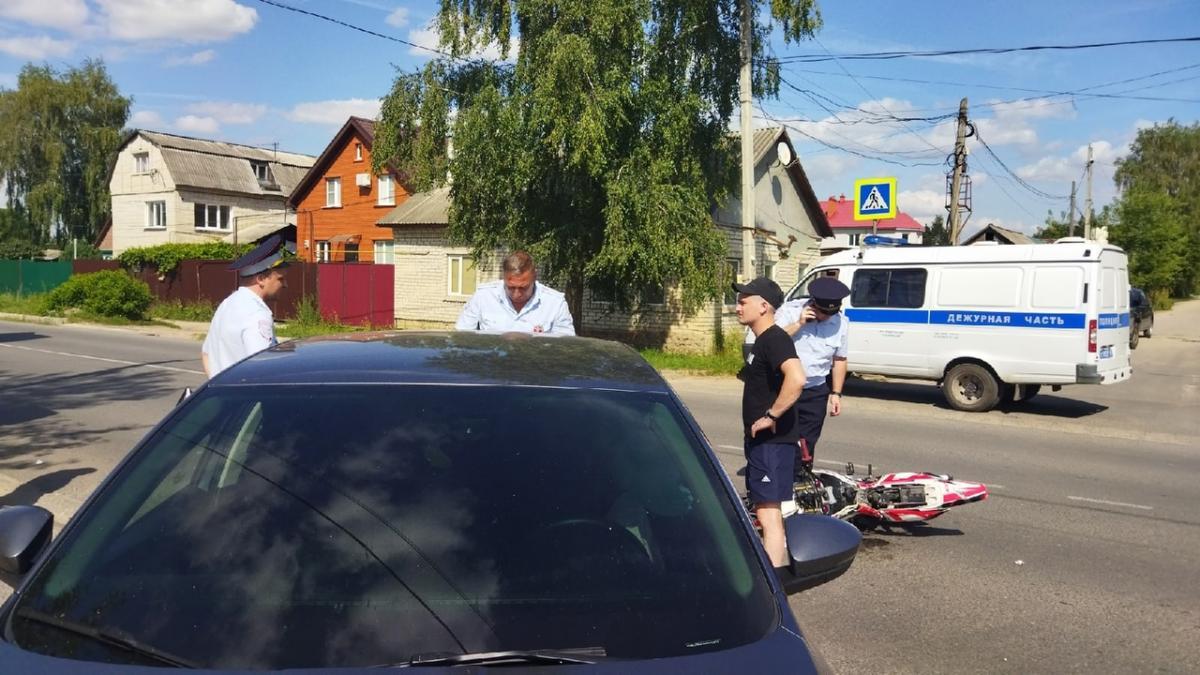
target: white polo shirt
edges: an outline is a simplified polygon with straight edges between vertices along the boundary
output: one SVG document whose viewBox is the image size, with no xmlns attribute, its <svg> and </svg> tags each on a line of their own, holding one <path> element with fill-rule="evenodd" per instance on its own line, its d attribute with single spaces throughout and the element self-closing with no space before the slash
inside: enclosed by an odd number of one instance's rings
<svg viewBox="0 0 1200 675">
<path fill-rule="evenodd" d="M 244 286 L 226 298 L 216 310 L 201 351 L 208 356 L 208 363 L 213 377 L 228 367 L 252 354 L 278 344 L 275 335 L 271 310 L 259 296 Z"/>
<path fill-rule="evenodd" d="M 473 330 L 506 332 L 510 331 L 575 336 L 573 321 L 564 294 L 536 281 L 533 297 L 518 311 L 514 308 L 505 291 L 502 281 L 492 281 L 481 285 L 464 307 L 456 323 L 456 330 Z"/>
</svg>

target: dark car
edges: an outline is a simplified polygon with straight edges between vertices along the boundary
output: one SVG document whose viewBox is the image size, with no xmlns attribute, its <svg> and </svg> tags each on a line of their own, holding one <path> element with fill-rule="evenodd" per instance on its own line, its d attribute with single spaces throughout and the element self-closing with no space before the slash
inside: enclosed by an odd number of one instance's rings
<svg viewBox="0 0 1200 675">
<path fill-rule="evenodd" d="M 140 666 L 171 665 L 215 670 L 354 669 L 382 666 L 516 665 L 528 667 L 591 663 L 610 672 L 812 672 L 820 667 L 788 606 L 786 594 L 830 580 L 850 567 L 861 537 L 851 525 L 825 516 L 795 516 L 786 522 L 792 568 L 773 572 L 738 497 L 698 425 L 660 375 L 629 347 L 598 340 L 462 333 L 390 333 L 285 343 L 226 370 L 176 407 L 119 465 L 50 544 L 50 513 L 33 506 L 0 509 L 0 564 L 26 576 L 0 612 L 0 673 L 132 673 Z"/>
<path fill-rule="evenodd" d="M 1154 313 L 1151 301 L 1141 288 L 1131 288 L 1129 301 L 1130 313 L 1130 340 L 1129 345 L 1132 350 L 1137 347 L 1140 337 L 1152 338 L 1154 323 Z"/>
</svg>

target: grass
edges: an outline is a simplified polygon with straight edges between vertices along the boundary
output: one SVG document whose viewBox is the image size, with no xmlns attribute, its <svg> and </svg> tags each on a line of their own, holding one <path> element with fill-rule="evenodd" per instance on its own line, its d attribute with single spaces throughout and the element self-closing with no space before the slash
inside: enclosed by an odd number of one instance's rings
<svg viewBox="0 0 1200 675">
<path fill-rule="evenodd" d="M 179 300 L 157 301 L 153 303 L 148 311 L 149 316 L 156 319 L 183 321 L 210 322 L 216 309 L 211 302 L 202 301 L 190 303 L 185 303 Z"/>
<path fill-rule="evenodd" d="M 13 293 L 0 293 L 0 312 L 29 315 L 45 315 L 44 302 L 46 294 L 28 294 L 19 296 Z"/>
<path fill-rule="evenodd" d="M 325 335 L 366 330 L 362 327 L 345 325 L 335 322 L 328 321 L 322 317 L 311 297 L 304 297 L 297 306 L 297 315 L 294 319 L 276 327 L 276 337 L 296 338 L 297 339 Z"/>
<path fill-rule="evenodd" d="M 675 370 L 707 375 L 736 375 L 744 363 L 741 352 L 742 336 L 740 332 L 732 332 L 725 337 L 723 350 L 710 354 L 691 354 L 667 352 L 657 349 L 645 349 L 639 350 L 642 356 L 654 367 L 659 370 Z"/>
</svg>

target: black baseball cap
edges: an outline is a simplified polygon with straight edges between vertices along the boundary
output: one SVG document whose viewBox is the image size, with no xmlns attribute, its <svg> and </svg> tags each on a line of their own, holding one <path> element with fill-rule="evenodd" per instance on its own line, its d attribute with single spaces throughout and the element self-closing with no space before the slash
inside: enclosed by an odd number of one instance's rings
<svg viewBox="0 0 1200 675">
<path fill-rule="evenodd" d="M 810 283 L 808 289 L 812 304 L 817 308 L 829 314 L 837 313 L 840 309 L 844 298 L 850 294 L 850 289 L 843 283 L 831 276 L 823 276 L 815 279 Z"/>
<path fill-rule="evenodd" d="M 732 287 L 737 293 L 748 295 L 757 295 L 761 297 L 771 304 L 774 308 L 778 309 L 784 303 L 784 296 L 783 292 L 777 283 L 766 277 L 758 277 L 744 284 L 733 283 Z"/>
</svg>

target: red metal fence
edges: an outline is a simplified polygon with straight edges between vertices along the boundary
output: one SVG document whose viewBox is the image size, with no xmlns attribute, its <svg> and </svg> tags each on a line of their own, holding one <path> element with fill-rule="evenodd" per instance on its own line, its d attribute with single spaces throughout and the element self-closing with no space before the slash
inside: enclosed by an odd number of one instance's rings
<svg viewBox="0 0 1200 675">
<path fill-rule="evenodd" d="M 318 309 L 325 318 L 356 325 L 391 326 L 394 322 L 394 268 L 390 265 L 329 263 L 320 264 L 293 262 L 288 266 L 287 285 L 270 305 L 277 319 L 295 319 L 298 305 L 305 296 L 316 298 Z M 215 305 L 239 287 L 237 274 L 228 269 L 229 261 L 184 260 L 170 274 L 160 279 L 155 268 L 149 267 L 133 272 L 134 276 L 146 282 L 155 296 L 161 300 L 188 303 L 208 301 Z M 76 260 L 72 272 L 78 274 L 121 268 L 116 261 Z"/>
</svg>

